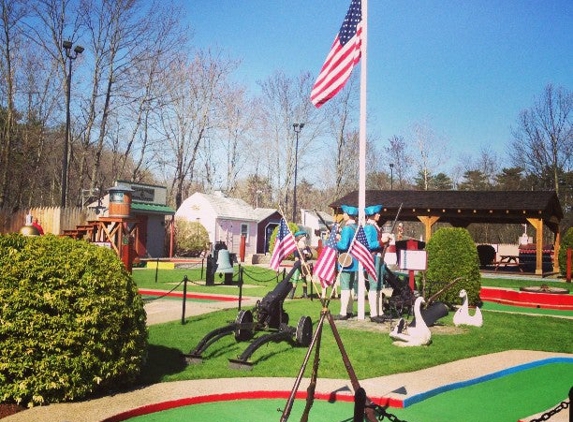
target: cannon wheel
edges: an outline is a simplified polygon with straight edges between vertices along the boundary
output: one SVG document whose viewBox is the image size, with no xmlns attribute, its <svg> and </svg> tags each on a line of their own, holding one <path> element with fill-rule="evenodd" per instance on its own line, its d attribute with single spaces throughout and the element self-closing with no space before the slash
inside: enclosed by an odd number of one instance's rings
<svg viewBox="0 0 573 422">
<path fill-rule="evenodd" d="M 235 332 L 235 340 L 239 342 L 242 341 L 247 341 L 251 339 L 253 335 L 253 329 L 252 331 L 253 323 L 253 316 L 251 310 L 240 310 L 235 321 L 236 325 Z"/>
<path fill-rule="evenodd" d="M 296 330 L 296 343 L 301 346 L 305 347 L 309 346 L 312 339 L 312 322 L 310 317 L 306 316 L 302 316 L 299 320 Z"/>
</svg>

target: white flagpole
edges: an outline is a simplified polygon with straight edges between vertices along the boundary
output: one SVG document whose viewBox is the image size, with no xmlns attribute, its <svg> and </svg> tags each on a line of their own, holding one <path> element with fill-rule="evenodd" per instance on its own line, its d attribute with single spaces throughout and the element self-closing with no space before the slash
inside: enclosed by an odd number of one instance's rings
<svg viewBox="0 0 573 422">
<path fill-rule="evenodd" d="M 367 85 L 367 31 L 368 25 L 367 6 L 368 0 L 362 0 L 361 4 L 362 20 L 361 60 L 360 69 L 361 67 L 360 80 L 360 116 L 359 139 L 359 205 L 359 225 L 364 224 L 365 220 L 364 210 L 365 206 L 365 189 L 366 171 L 365 167 L 366 155 L 366 129 L 367 103 L 366 99 Z M 360 263 L 358 274 L 358 319 L 362 320 L 365 319 L 365 286 L 364 271 Z"/>
</svg>

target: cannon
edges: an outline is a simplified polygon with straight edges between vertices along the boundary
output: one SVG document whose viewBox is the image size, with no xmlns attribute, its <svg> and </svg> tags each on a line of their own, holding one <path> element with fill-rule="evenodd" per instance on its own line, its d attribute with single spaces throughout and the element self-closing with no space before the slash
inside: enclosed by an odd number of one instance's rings
<svg viewBox="0 0 573 422">
<path fill-rule="evenodd" d="M 234 322 L 214 330 L 205 335 L 193 350 L 183 355 L 187 363 L 201 363 L 203 359 L 202 355 L 208 347 L 225 336 L 233 334 L 237 342 L 251 341 L 256 332 L 265 331 L 264 335 L 255 339 L 240 356 L 235 359 L 229 359 L 231 369 L 251 369 L 253 364 L 247 360 L 259 348 L 266 343 L 286 341 L 295 346 L 309 347 L 312 337 L 312 319 L 307 316 L 302 316 L 299 320 L 296 327 L 289 326 L 289 316 L 283 308 L 283 304 L 293 286 L 290 280 L 294 273 L 301 265 L 298 260 L 285 278 L 270 292 L 257 302 L 253 310 L 240 310 Z"/>
</svg>

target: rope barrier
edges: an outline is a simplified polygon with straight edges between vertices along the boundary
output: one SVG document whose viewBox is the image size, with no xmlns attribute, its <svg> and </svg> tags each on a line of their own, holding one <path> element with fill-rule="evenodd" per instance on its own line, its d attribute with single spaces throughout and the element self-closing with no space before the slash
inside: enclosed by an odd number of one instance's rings
<svg viewBox="0 0 573 422">
<path fill-rule="evenodd" d="M 186 275 L 185 278 L 177 285 L 169 291 L 160 296 L 148 298 L 145 298 L 143 299 L 144 303 L 152 302 L 152 301 L 156 300 L 161 299 L 167 296 L 177 289 L 185 281 Z"/>
</svg>

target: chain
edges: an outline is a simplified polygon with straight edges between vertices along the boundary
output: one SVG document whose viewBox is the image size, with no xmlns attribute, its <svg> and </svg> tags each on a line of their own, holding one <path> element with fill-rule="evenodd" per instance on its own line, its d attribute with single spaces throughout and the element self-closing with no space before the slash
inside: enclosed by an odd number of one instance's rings
<svg viewBox="0 0 573 422">
<path fill-rule="evenodd" d="M 552 416 L 569 407 L 570 403 L 566 401 L 563 401 L 557 406 L 553 409 L 545 413 L 538 418 L 534 419 L 533 419 L 529 422 L 536 422 L 545 421 L 549 420 Z"/>
<path fill-rule="evenodd" d="M 167 296 L 178 288 L 187 278 L 187 276 L 185 276 L 183 280 L 169 291 L 160 296 L 153 297 L 149 298 L 145 298 L 144 297 L 143 302 L 146 303 L 152 302 L 152 301 L 161 299 Z"/>
<path fill-rule="evenodd" d="M 264 283 L 276 280 L 277 276 L 275 275 L 268 279 L 258 279 L 252 275 L 254 274 L 245 268 L 243 268 L 243 270 L 244 274 L 248 275 L 250 279 L 251 279 L 256 282 Z"/>
<path fill-rule="evenodd" d="M 371 404 L 366 407 L 368 407 L 373 408 L 377 415 L 378 415 L 378 420 L 382 422 L 385 418 L 391 422 L 407 422 L 404 420 L 400 420 L 397 416 L 387 412 L 385 408 L 379 405 L 375 404 Z"/>
</svg>

